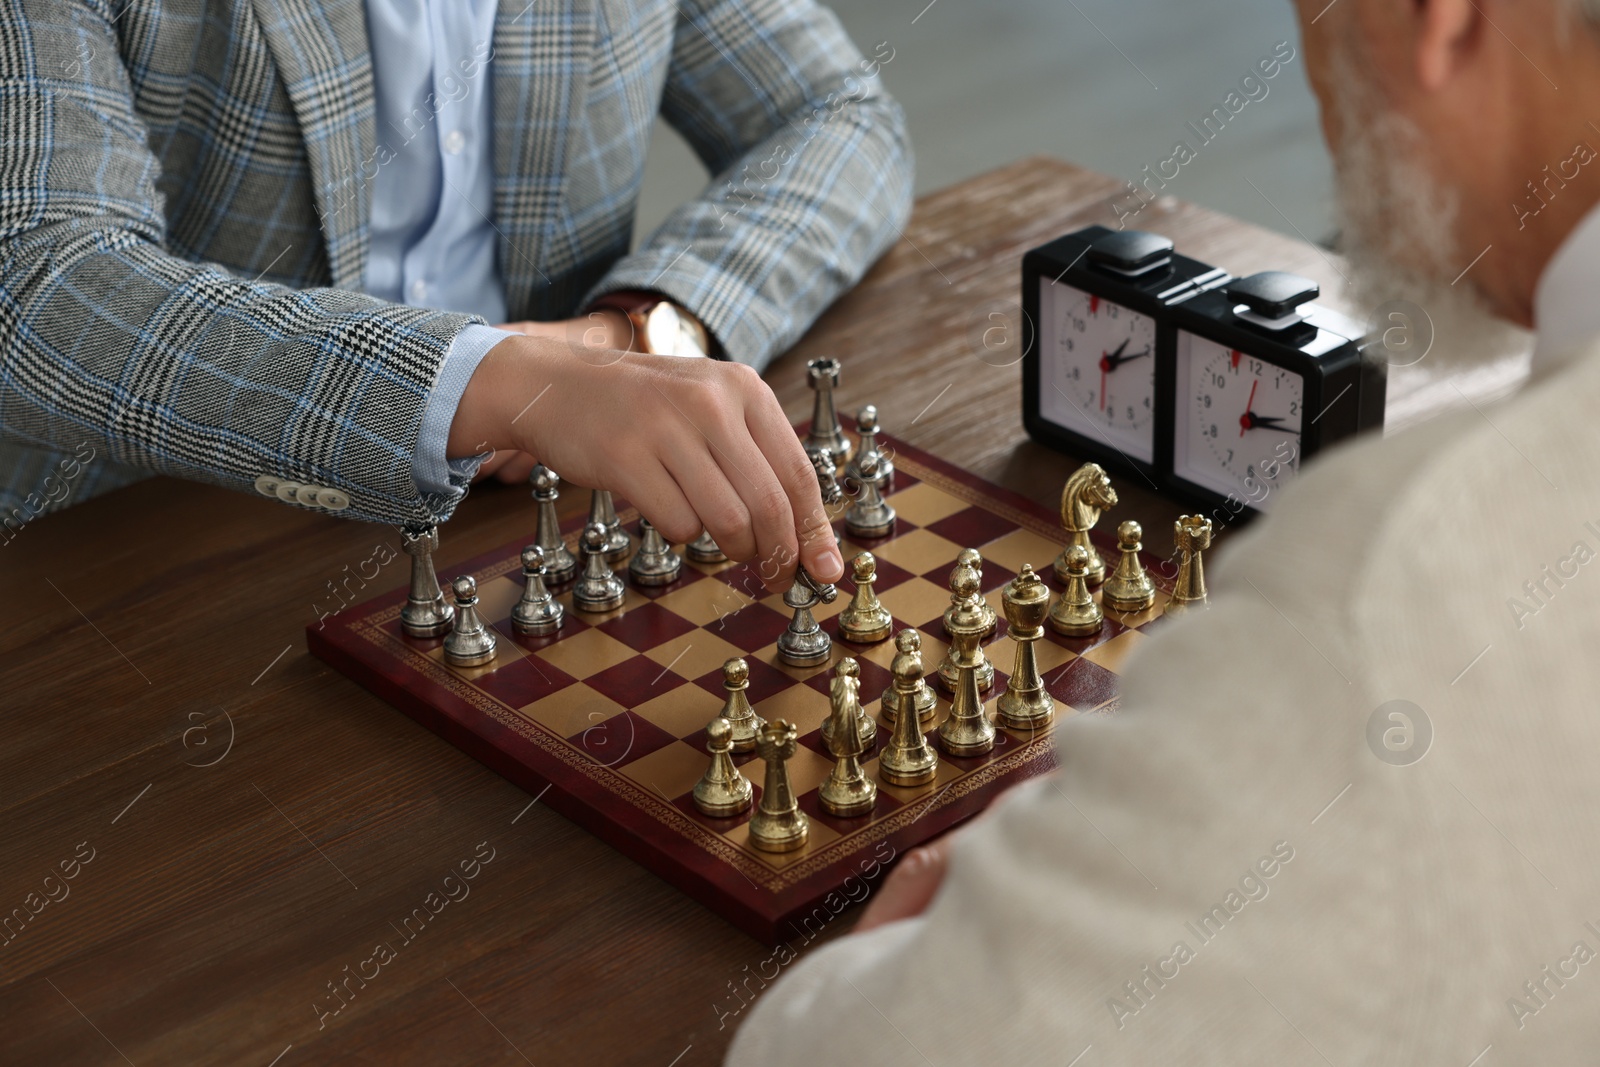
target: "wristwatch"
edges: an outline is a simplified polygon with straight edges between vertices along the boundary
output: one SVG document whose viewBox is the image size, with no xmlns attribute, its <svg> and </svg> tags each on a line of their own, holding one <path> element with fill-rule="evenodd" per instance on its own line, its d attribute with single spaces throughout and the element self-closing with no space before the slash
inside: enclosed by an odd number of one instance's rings
<svg viewBox="0 0 1600 1067">
<path fill-rule="evenodd" d="M 602 296 L 592 303 L 591 309 L 612 308 L 624 313 L 632 325 L 636 342 L 643 352 L 653 354 L 708 357 L 711 353 L 711 339 L 704 325 L 690 312 L 658 293 L 639 291 L 619 291 Z"/>
</svg>

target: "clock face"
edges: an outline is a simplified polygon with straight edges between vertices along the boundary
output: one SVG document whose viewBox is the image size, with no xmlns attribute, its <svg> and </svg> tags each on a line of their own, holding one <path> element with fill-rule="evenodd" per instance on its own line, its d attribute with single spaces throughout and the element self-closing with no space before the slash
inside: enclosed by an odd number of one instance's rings
<svg viewBox="0 0 1600 1067">
<path fill-rule="evenodd" d="M 1150 464 L 1154 457 L 1156 326 L 1154 319 L 1074 287 L 1040 279 L 1041 354 L 1040 411 L 1048 420 L 1083 437 L 1114 448 L 1130 458 Z"/>
<path fill-rule="evenodd" d="M 1174 471 L 1181 478 L 1216 493 L 1234 496 L 1258 510 L 1269 510 L 1276 492 L 1297 476 L 1301 452 L 1301 433 L 1304 414 L 1304 383 L 1298 373 L 1179 329 L 1176 348 Z"/>
</svg>

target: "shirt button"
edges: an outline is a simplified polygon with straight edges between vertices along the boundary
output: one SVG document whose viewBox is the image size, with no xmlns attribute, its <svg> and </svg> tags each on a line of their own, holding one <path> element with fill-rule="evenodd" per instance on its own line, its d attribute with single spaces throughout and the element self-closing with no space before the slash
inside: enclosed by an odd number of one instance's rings
<svg viewBox="0 0 1600 1067">
<path fill-rule="evenodd" d="M 254 484 L 257 491 L 263 495 L 270 496 L 276 496 L 276 491 L 280 481 L 277 477 L 269 474 L 264 474 L 256 478 Z"/>
<path fill-rule="evenodd" d="M 463 132 L 458 129 L 449 132 L 445 137 L 443 143 L 444 150 L 452 156 L 461 154 L 467 141 Z"/>
<path fill-rule="evenodd" d="M 319 486 L 307 484 L 302 484 L 295 492 L 294 497 L 300 504 L 310 507 L 318 507 Z"/>
<path fill-rule="evenodd" d="M 421 302 L 426 298 L 428 290 L 428 286 L 425 280 L 421 279 L 416 279 L 410 283 L 409 290 L 410 300 L 417 302 Z"/>
</svg>

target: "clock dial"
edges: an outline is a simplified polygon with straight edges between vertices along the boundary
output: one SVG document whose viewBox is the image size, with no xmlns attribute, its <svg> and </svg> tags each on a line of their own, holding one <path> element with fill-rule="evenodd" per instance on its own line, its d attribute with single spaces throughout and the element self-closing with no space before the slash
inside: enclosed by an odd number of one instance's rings
<svg viewBox="0 0 1600 1067">
<path fill-rule="evenodd" d="M 1180 329 L 1177 340 L 1175 455 L 1174 470 L 1180 477 L 1215 492 L 1232 495 L 1260 510 L 1269 509 L 1272 495 L 1298 475 L 1304 405 L 1304 384 L 1300 374 Z"/>
<path fill-rule="evenodd" d="M 1045 278 L 1040 280 L 1041 352 L 1042 358 L 1041 411 L 1049 420 L 1086 438 L 1108 445 L 1135 460 L 1153 462 L 1156 324 L 1153 319 L 1095 295 Z"/>
</svg>

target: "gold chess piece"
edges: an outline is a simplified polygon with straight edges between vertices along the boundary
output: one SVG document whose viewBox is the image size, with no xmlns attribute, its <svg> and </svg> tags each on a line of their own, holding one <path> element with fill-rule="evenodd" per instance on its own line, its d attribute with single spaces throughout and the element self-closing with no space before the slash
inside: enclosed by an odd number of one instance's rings
<svg viewBox="0 0 1600 1067">
<path fill-rule="evenodd" d="M 958 676 L 949 716 L 941 725 L 938 732 L 941 747 L 952 756 L 967 757 L 982 755 L 993 750 L 995 743 L 995 728 L 989 719 L 978 685 L 976 667 L 968 660 L 961 660 L 958 667 Z"/>
<path fill-rule="evenodd" d="M 994 671 L 981 646 L 988 625 L 977 605 L 983 601 L 977 595 L 979 579 L 975 570 L 969 566 L 958 564 L 951 576 L 952 608 L 945 616 L 945 627 L 951 639 L 951 644 L 937 672 L 941 685 L 953 694 L 956 690 L 960 668 L 964 665 L 972 665 L 980 694 L 993 688 Z"/>
<path fill-rule="evenodd" d="M 1089 563 L 1086 575 L 1090 584 L 1099 584 L 1105 577 L 1105 562 L 1089 540 L 1089 533 L 1100 519 L 1102 511 L 1116 505 L 1118 498 L 1103 468 L 1092 462 L 1078 468 L 1068 479 L 1063 488 L 1060 509 L 1061 524 L 1069 533 L 1068 545 L 1054 562 L 1055 575 L 1065 584 L 1069 577 L 1066 564 L 1067 550 L 1074 546 L 1083 547 L 1088 554 Z"/>
<path fill-rule="evenodd" d="M 859 663 L 854 657 L 844 656 L 836 666 L 834 676 L 830 684 L 830 702 L 835 703 L 844 700 L 853 710 L 858 746 L 862 752 L 870 752 L 876 745 L 876 723 L 866 715 L 859 699 Z M 825 744 L 834 755 L 839 755 L 834 734 L 835 722 L 831 715 L 822 722 L 821 733 Z"/>
<path fill-rule="evenodd" d="M 1179 517 L 1175 524 L 1174 535 L 1175 543 L 1181 554 L 1178 572 L 1173 590 L 1165 609 L 1167 615 L 1181 614 L 1196 607 L 1204 608 L 1208 606 L 1201 554 L 1210 547 L 1213 533 L 1212 521 L 1206 516 L 1186 516 Z"/>
<path fill-rule="evenodd" d="M 741 753 L 755 751 L 758 733 L 765 723 L 755 712 L 749 701 L 747 692 L 749 672 L 748 662 L 738 656 L 725 661 L 723 670 L 726 699 L 719 716 L 729 721 L 731 728 L 731 746 L 733 751 Z"/>
<path fill-rule="evenodd" d="M 876 803 L 877 786 L 865 776 L 859 759 L 864 752 L 859 725 L 868 722 L 857 699 L 857 680 L 854 675 L 841 673 L 836 679 L 831 694 L 831 713 L 823 732 L 829 736 L 829 748 L 837 760 L 833 769 L 820 788 L 819 801 L 824 810 L 833 815 L 846 818 L 864 815 L 872 811 Z M 845 662 L 855 663 L 848 658 L 840 664 L 841 671 Z"/>
<path fill-rule="evenodd" d="M 840 638 L 858 644 L 872 644 L 887 639 L 893 623 L 890 614 L 877 598 L 874 587 L 876 579 L 876 561 L 872 553 L 863 551 L 852 560 L 853 575 L 856 591 L 849 605 L 839 615 Z"/>
<path fill-rule="evenodd" d="M 985 637 L 992 635 L 997 630 L 997 616 L 992 606 L 983 598 L 981 590 L 982 576 L 982 555 L 977 549 L 965 548 L 958 553 L 956 567 L 966 567 L 972 570 L 978 584 L 972 595 L 963 598 L 960 603 L 968 605 L 978 612 L 985 622 Z M 944 614 L 945 628 L 949 632 L 949 621 L 953 613 L 957 610 L 958 604 L 954 601 Z"/>
<path fill-rule="evenodd" d="M 1050 591 L 1029 564 L 1024 563 L 1017 577 L 1005 587 L 1002 603 L 1008 622 L 1008 635 L 1016 645 L 1014 663 L 1006 691 L 997 699 L 996 710 L 1000 725 L 1019 730 L 1036 730 L 1051 724 L 1055 713 L 1055 702 L 1046 690 L 1039 671 L 1035 644 L 1043 634 L 1043 624 L 1050 608 Z"/>
<path fill-rule="evenodd" d="M 1065 553 L 1067 568 L 1066 588 L 1061 597 L 1049 611 L 1048 621 L 1051 628 L 1061 635 L 1079 637 L 1090 636 L 1100 632 L 1104 617 L 1101 606 L 1094 601 L 1089 589 L 1087 578 L 1088 561 L 1087 552 L 1079 545 L 1070 545 Z"/>
<path fill-rule="evenodd" d="M 734 764 L 731 757 L 733 726 L 726 718 L 719 716 L 711 721 L 706 729 L 708 748 L 711 754 L 710 766 L 693 790 L 693 799 L 696 806 L 705 815 L 715 818 L 727 818 L 740 814 L 751 806 L 753 795 L 753 785 Z"/>
<path fill-rule="evenodd" d="M 903 714 L 896 717 L 893 732 L 880 757 L 879 772 L 883 780 L 890 785 L 905 787 L 921 786 L 934 781 L 938 766 L 938 755 L 924 737 L 918 715 Z M 917 686 L 924 681 L 922 659 L 919 649 L 902 647 L 891 664 L 898 705 L 902 708 L 915 708 Z"/>
<path fill-rule="evenodd" d="M 919 673 L 911 693 L 912 706 L 916 709 L 919 722 L 926 724 L 934 718 L 937 710 L 937 698 L 934 691 Z M 920 657 L 921 637 L 917 630 L 907 627 L 897 634 L 895 640 L 899 655 L 914 653 Z M 892 682 L 890 688 L 882 695 L 881 708 L 884 719 L 892 725 L 898 716 L 900 694 Z"/>
<path fill-rule="evenodd" d="M 1147 610 L 1154 604 L 1156 592 L 1154 584 L 1142 564 L 1138 555 L 1142 548 L 1142 526 L 1134 520 L 1127 520 L 1118 525 L 1119 560 L 1113 572 L 1106 580 L 1102 588 L 1102 602 L 1105 608 L 1124 613 L 1137 613 Z"/>
<path fill-rule="evenodd" d="M 753 846 L 764 851 L 781 853 L 797 850 L 805 845 L 809 830 L 809 819 L 800 809 L 789 778 L 787 762 L 797 752 L 797 728 L 783 719 L 765 723 L 757 738 L 757 752 L 766 763 L 763 792 L 757 809 L 749 824 L 749 840 Z"/>
</svg>

